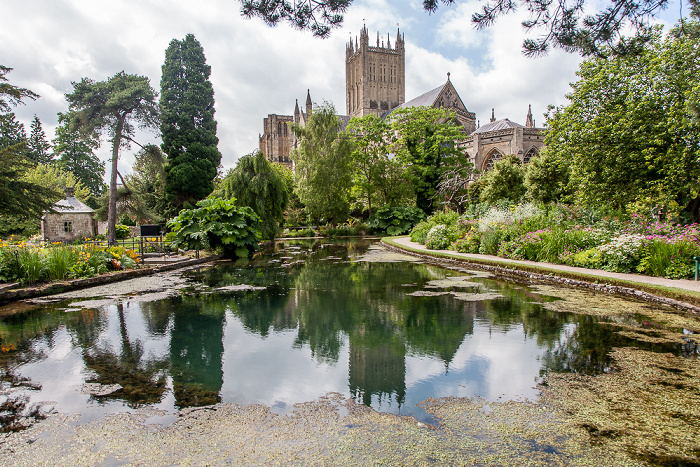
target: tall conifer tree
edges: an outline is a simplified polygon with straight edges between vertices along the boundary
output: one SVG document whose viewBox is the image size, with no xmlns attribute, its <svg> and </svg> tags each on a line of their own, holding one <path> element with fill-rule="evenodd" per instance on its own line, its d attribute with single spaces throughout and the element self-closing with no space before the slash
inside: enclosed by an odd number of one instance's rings
<svg viewBox="0 0 700 467">
<path fill-rule="evenodd" d="M 43 164 L 51 162 L 53 155 L 50 151 L 51 146 L 47 140 L 39 118 L 35 115 L 30 127 L 31 129 L 30 135 L 28 140 L 29 158 L 38 163 L 43 163 Z"/>
<path fill-rule="evenodd" d="M 161 117 L 162 149 L 167 154 L 166 173 L 166 196 L 171 208 L 170 214 L 176 214 L 180 209 L 193 206 L 212 192 L 214 187 L 213 183 L 221 160 L 216 133 L 217 124 L 214 118 L 214 94 L 212 85 L 209 79 L 211 68 L 206 62 L 203 48 L 192 34 L 188 34 L 182 41 L 173 39 L 166 51 L 164 64 L 162 70 L 160 107 Z"/>
</svg>

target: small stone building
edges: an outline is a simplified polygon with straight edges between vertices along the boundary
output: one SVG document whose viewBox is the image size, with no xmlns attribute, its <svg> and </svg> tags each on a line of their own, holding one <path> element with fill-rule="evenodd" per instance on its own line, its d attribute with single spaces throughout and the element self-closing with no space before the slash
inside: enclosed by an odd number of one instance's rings
<svg viewBox="0 0 700 467">
<path fill-rule="evenodd" d="M 41 219 L 41 233 L 44 240 L 52 242 L 63 241 L 71 241 L 80 238 L 89 237 L 91 238 L 96 236 L 96 221 L 94 218 L 94 210 L 74 197 L 74 191 L 73 187 L 66 187 L 65 192 L 66 198 L 57 202 L 53 207 L 54 212 L 46 212 Z"/>
</svg>

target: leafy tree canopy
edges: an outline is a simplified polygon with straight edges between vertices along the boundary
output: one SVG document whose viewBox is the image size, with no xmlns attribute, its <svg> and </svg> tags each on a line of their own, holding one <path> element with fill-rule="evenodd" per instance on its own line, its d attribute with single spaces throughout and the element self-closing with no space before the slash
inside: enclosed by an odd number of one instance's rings
<svg viewBox="0 0 700 467">
<path fill-rule="evenodd" d="M 17 121 L 14 113 L 7 113 L 5 114 L 0 114 L 0 148 L 15 146 L 15 151 L 21 151 L 26 157 L 27 153 L 27 137 L 25 127 L 21 122 Z"/>
<path fill-rule="evenodd" d="M 284 220 L 284 214 L 289 198 L 285 182 L 278 172 L 273 169 L 272 165 L 260 150 L 239 159 L 236 166 L 223 180 L 215 192 L 215 196 L 237 199 L 238 205 L 251 207 L 261 220 L 261 233 L 264 240 L 274 239 L 280 233 Z"/>
<path fill-rule="evenodd" d="M 525 171 L 520 161 L 517 156 L 511 154 L 496 161 L 493 168 L 487 172 L 482 177 L 482 189 L 480 195 L 481 201 L 494 204 L 502 200 L 507 200 L 515 203 L 519 202 L 524 195 L 526 191 L 524 184 L 524 177 Z"/>
<path fill-rule="evenodd" d="M 570 166 L 569 186 L 577 202 L 588 204 L 606 203 L 615 208 L 639 209 L 664 204 L 668 212 L 677 212 L 685 208 L 697 220 L 700 203 L 700 122 L 694 118 L 693 105 L 700 101 L 700 67 L 700 35 L 691 32 L 697 31 L 697 22 L 683 23 L 665 37 L 658 28 L 652 40 L 639 55 L 605 59 L 593 58 L 582 63 L 578 72 L 579 80 L 572 84 L 573 90 L 567 97 L 570 102 L 566 107 L 553 110 L 548 119 L 549 131 L 546 138 L 547 153 L 557 161 Z"/>
<path fill-rule="evenodd" d="M 392 128 L 397 135 L 393 148 L 397 158 L 407 167 L 407 175 L 416 193 L 416 206 L 429 215 L 434 209 L 434 200 L 440 180 L 445 172 L 459 168 L 467 168 L 471 166 L 466 155 L 457 144 L 465 138 L 464 128 L 457 119 L 453 111 L 444 108 L 424 107 L 399 108 L 391 114 Z"/>
<path fill-rule="evenodd" d="M 292 129 L 299 140 L 298 148 L 292 152 L 292 158 L 295 162 L 295 171 L 297 179 L 297 193 L 313 221 L 324 221 L 335 224 L 346 220 L 349 210 L 352 181 L 352 162 L 351 155 L 353 147 L 352 142 L 348 135 L 341 131 L 341 121 L 337 116 L 333 105 L 327 102 L 322 105 L 314 107 L 306 126 L 293 125 Z"/>
<path fill-rule="evenodd" d="M 91 192 L 72 172 L 66 171 L 53 164 L 36 164 L 30 168 L 23 174 L 22 179 L 27 182 L 50 188 L 59 193 L 63 194 L 66 187 L 74 187 L 74 196 L 85 203 L 91 196 Z"/>
<path fill-rule="evenodd" d="M 472 24 L 478 29 L 489 27 L 500 17 L 514 12 L 520 7 L 529 12 L 529 18 L 521 24 L 527 33 L 541 30 L 541 35 L 535 38 L 526 38 L 523 43 L 524 53 L 529 56 L 542 54 L 555 47 L 584 55 L 625 54 L 638 51 L 641 45 L 650 39 L 649 21 L 669 4 L 668 0 L 641 0 L 634 2 L 623 0 L 610 0 L 602 4 L 584 0 L 561 0 L 557 2 L 550 0 L 490 0 L 478 11 L 472 15 Z M 309 30 L 317 37 L 328 37 L 332 29 L 342 25 L 343 16 L 353 0 L 305 0 L 301 1 L 279 0 L 241 0 L 243 15 L 247 17 L 261 17 L 268 25 L 274 25 L 282 21 L 288 22 L 298 29 Z M 440 4 L 453 5 L 461 2 L 457 0 L 423 0 L 423 8 L 430 13 L 435 13 Z M 630 29 L 636 33 L 632 39 L 624 39 L 620 33 Z M 690 0 L 694 12 L 698 8 L 697 0 Z"/>
<path fill-rule="evenodd" d="M 105 131 L 110 135 L 112 144 L 112 162 L 109 195 L 108 230 L 108 241 L 112 244 L 115 240 L 115 228 L 117 217 L 117 179 L 119 150 L 123 146 L 128 147 L 128 142 L 132 141 L 136 124 L 141 128 L 157 129 L 159 119 L 159 115 L 155 100 L 156 95 L 147 77 L 127 74 L 122 71 L 105 81 L 99 82 L 86 78 L 77 83 L 73 83 L 74 91 L 65 97 L 69 101 L 71 128 L 80 130 L 82 134 L 91 134 Z"/>
<path fill-rule="evenodd" d="M 20 217 L 30 219 L 37 219 L 57 201 L 62 197 L 61 193 L 52 187 L 28 181 L 25 176 L 34 166 L 33 162 L 24 157 L 22 149 L 16 146 L 0 147 L 0 215 Z"/>
<path fill-rule="evenodd" d="M 167 154 L 166 175 L 166 194 L 171 208 L 170 213 L 176 213 L 183 207 L 190 206 L 211 193 L 214 187 L 213 181 L 216 177 L 222 154 L 218 151 L 217 123 L 214 117 L 214 92 L 209 77 L 212 69 L 206 62 L 203 48 L 192 34 L 188 34 L 182 41 L 173 39 L 165 52 L 165 59 L 162 69 L 160 107 L 162 114 L 161 118 L 162 150 Z"/>
</svg>

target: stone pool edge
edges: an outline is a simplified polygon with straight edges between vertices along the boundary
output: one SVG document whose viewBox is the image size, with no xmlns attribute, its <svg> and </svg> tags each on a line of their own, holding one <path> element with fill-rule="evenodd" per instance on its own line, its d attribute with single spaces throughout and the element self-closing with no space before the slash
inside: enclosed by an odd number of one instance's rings
<svg viewBox="0 0 700 467">
<path fill-rule="evenodd" d="M 381 244 L 390 250 L 411 255 L 433 263 L 451 265 L 468 265 L 472 268 L 489 272 L 497 276 L 507 278 L 541 282 L 597 291 L 610 294 L 636 298 L 670 306 L 674 308 L 700 314 L 700 306 L 689 302 L 680 300 L 663 294 L 666 290 L 640 283 L 633 287 L 619 285 L 620 280 L 603 276 L 595 276 L 595 282 L 583 280 L 571 276 L 577 276 L 566 271 L 548 269 L 544 267 L 538 267 L 544 272 L 534 272 L 532 267 L 505 262 L 500 264 L 496 261 L 461 257 L 443 252 L 433 252 L 425 250 L 418 250 L 393 242 L 394 237 L 386 237 L 381 239 Z M 680 292 L 668 291 L 669 295 L 680 296 L 684 298 L 693 298 L 684 295 Z"/>
<path fill-rule="evenodd" d="M 115 272 L 82 279 L 77 279 L 66 281 L 54 282 L 34 287 L 28 287 L 5 290 L 0 292 L 0 304 L 6 304 L 14 301 L 45 296 L 111 283 L 183 268 L 215 261 L 222 258 L 218 255 L 204 257 L 191 259 L 158 266 L 150 266 L 143 268 Z"/>
</svg>

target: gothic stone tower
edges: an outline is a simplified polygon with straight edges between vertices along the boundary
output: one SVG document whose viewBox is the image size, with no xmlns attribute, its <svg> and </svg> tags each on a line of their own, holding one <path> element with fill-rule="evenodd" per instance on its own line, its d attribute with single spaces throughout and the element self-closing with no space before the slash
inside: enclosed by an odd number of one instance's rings
<svg viewBox="0 0 700 467">
<path fill-rule="evenodd" d="M 346 103 L 347 115 L 351 117 L 373 114 L 380 116 L 385 112 L 405 103 L 405 57 L 404 38 L 398 30 L 394 48 L 391 47 L 389 36 L 387 36 L 386 47 L 377 34 L 376 46 L 370 46 L 367 29 L 364 25 L 360 34 L 359 43 L 356 36 L 354 43 L 351 39 L 346 48 Z"/>
</svg>

